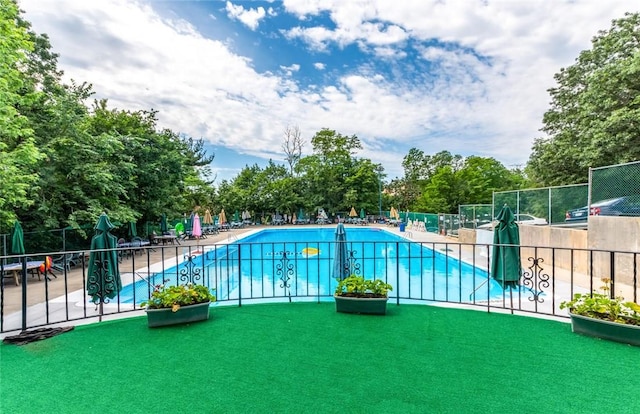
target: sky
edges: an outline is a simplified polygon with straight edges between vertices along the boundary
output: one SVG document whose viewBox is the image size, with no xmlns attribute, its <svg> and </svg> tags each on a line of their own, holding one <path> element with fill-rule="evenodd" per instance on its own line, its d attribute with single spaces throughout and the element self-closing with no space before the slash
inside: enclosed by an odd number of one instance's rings
<svg viewBox="0 0 640 414">
<path fill-rule="evenodd" d="M 542 118 L 551 101 L 547 90 L 555 86 L 553 75 L 573 63 L 581 51 L 591 48 L 591 40 L 599 30 L 608 30 L 613 20 L 640 9 L 636 0 L 396 0 L 183 1 L 179 0 L 18 0 L 34 31 L 48 34 L 65 81 L 92 83 L 95 99 L 108 99 L 110 109 L 158 111 L 158 127 L 206 141 L 208 153 L 216 155 L 211 165 L 218 181 L 232 179 L 245 165 L 265 166 L 269 159 L 285 164 L 282 146 L 286 127 L 298 127 L 305 142 L 303 156 L 312 153 L 311 138 L 324 127 L 345 135 L 357 135 L 364 147 L 357 155 L 382 164 L 389 180 L 403 175 L 402 160 L 412 147 L 431 155 L 444 150 L 464 156 L 493 157 L 509 168 L 523 167 L 529 158 L 533 140 L 542 137 Z"/>
</svg>

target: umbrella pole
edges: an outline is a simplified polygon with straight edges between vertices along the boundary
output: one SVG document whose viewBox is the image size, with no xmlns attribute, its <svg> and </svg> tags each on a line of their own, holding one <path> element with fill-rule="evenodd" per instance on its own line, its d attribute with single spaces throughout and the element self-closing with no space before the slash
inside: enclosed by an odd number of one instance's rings
<svg viewBox="0 0 640 414">
<path fill-rule="evenodd" d="M 102 322 L 103 310 L 103 302 L 101 299 L 99 307 L 99 322 Z"/>
<path fill-rule="evenodd" d="M 513 288 L 514 287 L 510 286 L 510 292 L 511 308 L 511 313 L 513 316 L 514 312 L 513 297 Z"/>
</svg>

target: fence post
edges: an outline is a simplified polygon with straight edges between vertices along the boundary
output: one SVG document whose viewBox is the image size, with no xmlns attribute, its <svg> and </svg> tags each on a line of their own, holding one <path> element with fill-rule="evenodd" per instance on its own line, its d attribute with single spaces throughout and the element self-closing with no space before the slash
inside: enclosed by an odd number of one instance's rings
<svg viewBox="0 0 640 414">
<path fill-rule="evenodd" d="M 22 332 L 26 331 L 27 307 L 27 265 L 26 260 L 27 260 L 26 256 L 21 257 L 22 269 L 21 282 L 22 292 Z M 45 272 L 45 279 L 47 276 Z"/>
<path fill-rule="evenodd" d="M 238 250 L 237 248 L 238 254 L 238 292 L 239 296 L 238 301 L 238 306 L 241 307 L 242 305 L 242 286 L 241 265 L 241 247 L 239 243 L 238 246 Z"/>
<path fill-rule="evenodd" d="M 399 271 L 400 267 L 399 262 L 399 243 L 401 242 L 396 241 L 396 304 L 399 305 L 400 303 L 400 294 L 399 275 Z M 410 281 L 409 279 L 409 283 L 410 285 Z"/>
</svg>

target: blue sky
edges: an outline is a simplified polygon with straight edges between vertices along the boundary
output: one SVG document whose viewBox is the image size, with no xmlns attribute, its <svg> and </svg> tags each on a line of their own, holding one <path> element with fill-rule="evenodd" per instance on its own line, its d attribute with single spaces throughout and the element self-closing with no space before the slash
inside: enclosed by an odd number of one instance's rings
<svg viewBox="0 0 640 414">
<path fill-rule="evenodd" d="M 413 146 L 430 155 L 445 150 L 455 154 L 493 157 L 508 167 L 523 166 L 528 159 L 533 139 L 543 136 L 540 130 L 542 117 L 549 104 L 547 89 L 554 86 L 553 75 L 573 62 L 581 50 L 590 48 L 590 40 L 599 30 L 609 29 L 612 20 L 640 8 L 634 0 L 503 0 L 499 1 L 447 0 L 297 0 L 273 1 L 19 0 L 19 4 L 36 32 L 48 34 L 66 80 L 93 83 L 96 98 L 108 98 L 111 107 L 130 110 L 157 109 L 160 126 L 206 141 L 208 150 L 216 155 L 212 165 L 220 180 L 233 178 L 246 164 L 265 165 L 269 159 L 283 163 L 282 143 L 286 126 L 298 126 L 305 141 L 305 155 L 311 152 L 310 138 L 324 126 L 346 135 L 358 135 L 364 147 L 360 155 L 383 165 L 389 179 L 402 176 L 401 160 Z"/>
</svg>

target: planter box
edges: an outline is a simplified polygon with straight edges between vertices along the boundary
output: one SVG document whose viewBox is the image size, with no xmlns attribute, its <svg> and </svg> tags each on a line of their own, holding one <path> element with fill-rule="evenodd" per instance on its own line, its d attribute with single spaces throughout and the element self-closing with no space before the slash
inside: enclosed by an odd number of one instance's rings
<svg viewBox="0 0 640 414">
<path fill-rule="evenodd" d="M 155 327 L 187 323 L 209 319 L 209 308 L 210 302 L 207 302 L 198 304 L 185 306 L 181 306 L 179 310 L 173 313 L 171 308 L 151 309 L 146 309 L 149 327 Z"/>
<path fill-rule="evenodd" d="M 609 340 L 628 344 L 636 346 L 640 346 L 640 326 L 621 324 L 595 318 L 587 317 L 570 313 L 573 332 L 590 336 Z"/>
<path fill-rule="evenodd" d="M 336 312 L 349 313 L 370 314 L 385 315 L 386 313 L 386 306 L 388 299 L 387 297 L 383 298 L 364 298 L 341 296 L 334 295 L 336 306 Z"/>
</svg>

